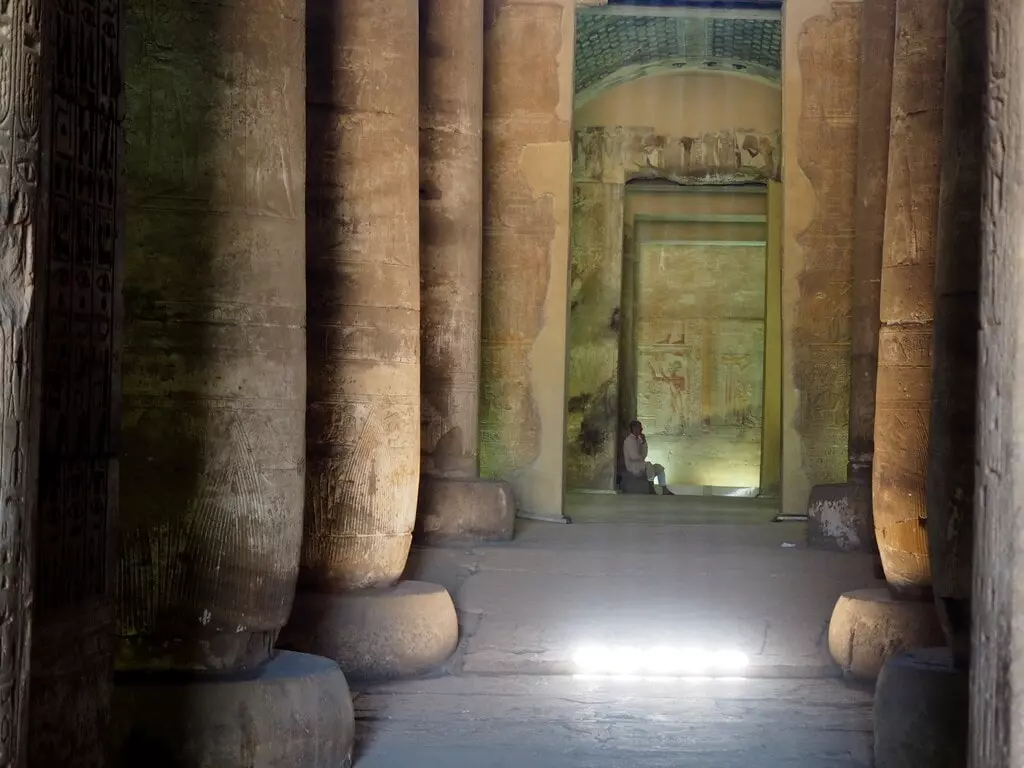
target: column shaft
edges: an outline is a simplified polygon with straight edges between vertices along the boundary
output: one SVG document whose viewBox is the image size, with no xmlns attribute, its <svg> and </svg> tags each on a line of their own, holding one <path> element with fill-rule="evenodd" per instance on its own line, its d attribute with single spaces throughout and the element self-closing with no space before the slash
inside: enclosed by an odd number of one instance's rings
<svg viewBox="0 0 1024 768">
<path fill-rule="evenodd" d="M 420 464 L 420 331 L 418 151 L 418 13 L 416 0 L 313 0 L 310 5 L 307 60 L 310 78 L 307 96 L 308 152 L 307 280 L 309 288 L 309 379 L 307 437 L 309 456 L 301 584 L 327 591 L 388 586 L 396 583 L 405 566 L 415 519 Z"/>
<path fill-rule="evenodd" d="M 947 0 L 898 0 L 881 288 L 873 479 L 874 524 L 879 549 L 889 588 L 908 596 L 928 591 L 931 581 L 925 520 L 925 474 L 928 458 L 934 271 L 939 190 Z"/>
<path fill-rule="evenodd" d="M 874 429 L 881 276 L 884 229 L 897 0 L 864 0 L 861 28 L 861 41 L 856 196 L 854 202 L 851 317 L 851 378 L 848 482 L 852 485 L 853 523 L 865 548 L 873 548 L 874 537 L 871 501 L 871 482 L 874 445 Z"/>
<path fill-rule="evenodd" d="M 44 265 L 37 263 L 37 239 L 41 226 L 37 197 L 40 150 L 40 97 L 41 33 L 39 0 L 13 0 L 0 7 L 0 153 L 3 176 L 0 194 L 4 216 L 0 242 L 0 266 L 3 276 L 0 293 L 4 309 L 0 314 L 0 478 L 4 502 L 0 520 L 0 557 L 3 563 L 0 593 L 5 616 L 0 635 L 0 720 L 5 724 L 0 733 L 0 764 L 18 768 L 27 765 L 26 725 L 29 664 L 30 613 L 32 604 L 33 524 L 36 505 L 36 457 L 39 421 L 37 391 L 42 324 L 40 318 Z"/>
<path fill-rule="evenodd" d="M 114 557 L 113 524 L 118 508 L 123 254 L 120 200 L 122 172 L 124 90 L 121 51 L 121 0 L 54 2 L 45 18 L 45 40 L 53 57 L 45 68 L 47 99 L 41 180 L 46 202 L 47 232 L 40 245 L 48 280 L 44 335 L 36 570 L 30 704 L 30 765 L 93 768 L 105 766 L 112 686 L 112 588 Z"/>
<path fill-rule="evenodd" d="M 214 4 L 189 0 L 173 0 L 158 7 L 133 0 L 126 7 L 127 81 L 127 202 L 125 280 L 124 404 L 117 583 L 118 665 L 127 668 L 230 669 L 264 664 L 291 609 L 302 530 L 305 383 L 304 180 L 304 29 L 302 7 L 257 0 L 235 0 Z"/>
<path fill-rule="evenodd" d="M 529 513 L 559 518 L 562 509 L 564 461 L 566 319 L 571 187 L 572 62 L 575 7 L 574 0 L 485 0 L 484 241 L 482 337 L 481 469 L 482 475 L 511 481 L 519 508 Z"/>
<path fill-rule="evenodd" d="M 420 3 L 420 184 L 422 408 L 422 470 L 425 478 L 476 478 L 479 464 L 479 399 L 482 208 L 483 7 L 481 0 L 425 0 Z"/>
<path fill-rule="evenodd" d="M 931 573 L 938 607 L 958 665 L 965 667 L 970 648 L 969 610 L 972 566 L 978 351 L 982 171 L 984 159 L 986 76 L 985 67 L 985 0 L 949 0 L 949 7 L 941 184 L 936 267 L 930 450 L 926 492 Z"/>
<path fill-rule="evenodd" d="M 1024 435 L 1020 425 L 1024 402 L 1024 219 L 1024 93 L 1019 86 L 1024 78 L 1024 8 L 1018 0 L 988 0 L 986 133 L 982 212 L 981 319 L 979 359 L 977 469 L 976 473 L 974 567 L 972 590 L 972 636 L 969 765 L 973 768 L 1014 768 L 1024 763 L 1024 701 L 1019 694 L 1022 689 L 1020 651 L 1024 627 L 1021 623 L 1021 591 L 1024 586 Z"/>
</svg>

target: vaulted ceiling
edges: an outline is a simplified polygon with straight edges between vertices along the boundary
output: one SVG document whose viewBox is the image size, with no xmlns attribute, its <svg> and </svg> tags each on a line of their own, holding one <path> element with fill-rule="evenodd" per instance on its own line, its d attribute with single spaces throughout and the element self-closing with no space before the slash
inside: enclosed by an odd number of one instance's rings
<svg viewBox="0 0 1024 768">
<path fill-rule="evenodd" d="M 782 38 L 780 0 L 733 0 L 726 2 L 711 0 L 631 0 L 630 4 L 609 0 L 606 6 L 578 8 L 575 59 L 575 87 L 577 104 L 584 103 L 605 89 L 641 77 L 662 72 L 695 70 L 726 72 L 754 77 L 777 84 L 780 80 Z"/>
</svg>

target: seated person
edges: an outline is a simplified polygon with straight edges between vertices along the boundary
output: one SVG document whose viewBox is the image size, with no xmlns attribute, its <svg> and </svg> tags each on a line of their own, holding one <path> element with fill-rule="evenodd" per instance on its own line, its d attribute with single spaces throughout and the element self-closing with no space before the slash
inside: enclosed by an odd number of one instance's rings
<svg viewBox="0 0 1024 768">
<path fill-rule="evenodd" d="M 623 455 L 626 471 L 639 478 L 643 478 L 649 481 L 656 478 L 662 490 L 662 495 L 674 495 L 667 487 L 664 467 L 659 464 L 653 464 L 647 461 L 648 447 L 641 422 L 635 420 L 630 423 L 630 433 L 625 439 L 623 447 Z"/>
</svg>

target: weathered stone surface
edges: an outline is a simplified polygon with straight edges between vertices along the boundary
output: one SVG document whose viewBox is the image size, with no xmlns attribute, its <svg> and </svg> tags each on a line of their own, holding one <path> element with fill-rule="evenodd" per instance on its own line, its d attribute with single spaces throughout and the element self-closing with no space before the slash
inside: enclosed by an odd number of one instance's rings
<svg viewBox="0 0 1024 768">
<path fill-rule="evenodd" d="M 0 395 L 0 449 L 5 460 L 0 467 L 0 487 L 4 501 L 0 542 L 0 557 L 3 563 L 0 597 L 4 606 L 4 623 L 0 641 L 0 723 L 0 760 L 13 767 L 27 764 L 28 685 L 31 629 L 34 518 L 36 511 L 40 364 L 44 286 L 47 267 L 40 254 L 38 237 L 47 230 L 38 198 L 39 190 L 42 31 L 39 0 L 14 0 L 0 8 L 0 162 L 3 220 L 0 242 L 0 295 L 5 310 L 0 314 Z"/>
<path fill-rule="evenodd" d="M 987 4 L 987 84 L 982 213 L 981 315 L 979 349 L 974 550 L 971 615 L 971 643 L 974 651 L 971 664 L 969 765 L 988 768 L 1016 768 L 1024 763 L 1024 698 L 1020 694 L 1020 650 L 1024 641 L 1021 588 L 1024 582 L 1021 511 L 1024 507 L 1024 434 L 1019 416 L 1024 410 L 1024 280 L 1021 218 L 1024 205 L 1024 94 L 1019 86 L 1024 76 L 1024 7 L 1016 0 L 989 0 Z"/>
<path fill-rule="evenodd" d="M 421 675 L 439 666 L 453 653 L 458 642 L 458 622 L 452 599 L 443 587 L 423 582 L 403 581 L 391 588 L 362 590 L 336 594 L 301 591 L 297 594 L 291 621 L 282 634 L 280 646 L 299 651 L 313 649 L 338 662 L 351 681 L 386 680 Z"/>
<path fill-rule="evenodd" d="M 756 488 L 760 482 L 764 360 L 765 274 L 765 247 L 757 241 L 730 241 L 730 225 L 722 223 L 716 238 L 692 243 L 647 241 L 645 224 L 639 245 L 636 290 L 637 395 L 636 414 L 650 437 L 650 461 L 664 465 L 670 484 Z M 763 222 L 759 234 L 763 243 Z"/>
<path fill-rule="evenodd" d="M 44 123 L 42 180 L 45 185 L 46 235 L 41 242 L 48 287 L 44 331 L 40 457 L 30 700 L 29 765 L 92 768 L 105 766 L 105 741 L 110 714 L 113 656 L 112 637 L 113 523 L 118 510 L 118 449 L 121 409 L 122 238 L 124 231 L 118 206 L 121 189 L 124 103 L 119 0 L 76 1 L 54 4 L 45 18 L 44 42 L 55 54 L 46 69 L 49 115 Z M 94 52 L 97 67 L 83 78 L 87 50 Z"/>
<path fill-rule="evenodd" d="M 870 550 L 876 549 L 872 507 L 872 470 L 874 450 L 874 428 L 880 312 L 880 292 L 889 149 L 889 140 L 897 0 L 864 0 L 862 13 L 858 111 L 856 191 L 853 212 L 854 220 L 851 298 L 851 373 L 848 481 L 851 485 L 852 519 L 857 528 L 864 531 L 860 545 Z"/>
<path fill-rule="evenodd" d="M 905 601 L 895 599 L 887 589 L 865 589 L 844 593 L 837 602 L 829 624 L 828 637 L 829 650 L 833 658 L 843 669 L 845 673 L 857 679 L 875 680 L 887 659 L 904 650 L 932 647 L 942 642 L 943 636 L 934 604 L 930 601 Z"/>
<path fill-rule="evenodd" d="M 416 0 L 335 2 L 315 0 L 308 5 L 307 151 L 309 160 L 306 273 L 309 307 L 308 471 L 300 585 L 318 589 L 351 589 L 392 585 L 405 567 L 415 517 L 420 465 L 420 329 L 418 151 L 418 13 Z"/>
<path fill-rule="evenodd" d="M 446 479 L 432 479 L 421 486 L 417 524 L 417 541 L 429 545 L 448 545 L 508 541 L 513 538 L 516 512 L 511 486 L 501 481 Z"/>
<path fill-rule="evenodd" d="M 482 209 L 483 9 L 481 0 L 426 0 L 420 3 L 420 99 L 419 110 L 420 184 L 420 287 L 421 315 L 422 471 L 425 481 L 429 478 L 475 478 L 479 470 L 479 429 Z"/>
<path fill-rule="evenodd" d="M 844 0 L 791 0 L 784 5 L 784 135 L 789 137 L 783 159 L 784 193 L 782 316 L 784 353 L 782 502 L 784 511 L 804 513 L 812 485 L 845 481 L 847 472 L 850 377 L 850 323 L 857 144 L 861 3 Z"/>
<path fill-rule="evenodd" d="M 156 15 L 146 4 L 126 7 L 127 200 L 125 274 L 124 406 L 116 590 L 118 664 L 124 668 L 232 668 L 258 665 L 268 660 L 275 634 L 287 619 L 295 583 L 302 519 L 305 383 L 305 283 L 301 269 L 304 251 L 304 58 L 302 6 L 287 15 L 273 2 L 232 2 L 215 6 L 178 0 Z"/>
<path fill-rule="evenodd" d="M 985 4 L 980 0 L 950 0 L 946 66 L 942 169 L 936 263 L 934 348 L 929 460 L 926 490 L 929 546 L 933 589 L 957 665 L 966 668 L 970 651 L 970 603 L 973 538 L 978 351 L 978 330 L 980 319 L 981 207 L 985 125 Z"/>
<path fill-rule="evenodd" d="M 561 514 L 564 480 L 566 319 L 570 213 L 572 78 L 574 7 L 572 0 L 484 0 L 487 77 L 484 113 L 484 232 L 481 427 L 481 475 L 511 481 L 519 510 L 553 517 Z"/>
<path fill-rule="evenodd" d="M 935 247 L 938 218 L 943 108 L 947 0 L 898 0 L 894 58 L 890 137 L 881 287 L 873 478 L 873 509 L 876 537 L 888 583 L 894 590 L 909 595 L 928 594 L 931 584 L 925 506 L 925 477 L 928 458 Z"/>
<path fill-rule="evenodd" d="M 808 524 L 807 529 L 808 543 L 811 547 L 848 552 L 857 551 L 862 548 L 862 537 L 865 532 L 861 529 L 857 514 L 858 506 L 855 499 L 857 491 L 870 493 L 870 490 L 847 483 L 843 484 L 820 485 L 813 487 L 808 505 Z M 868 535 L 872 535 L 873 531 L 868 530 Z"/>
<path fill-rule="evenodd" d="M 623 236 L 624 187 L 620 184 L 574 182 L 573 187 L 572 238 L 571 243 L 567 429 L 566 442 L 566 484 L 571 489 L 610 490 L 614 488 L 618 450 L 619 360 L 623 266 L 622 250 Z"/>
<path fill-rule="evenodd" d="M 955 668 L 950 650 L 944 648 L 927 648 L 900 653 L 888 660 L 879 675 L 874 696 L 874 768 L 963 768 L 967 767 L 968 716 L 968 670 Z"/>
<path fill-rule="evenodd" d="M 252 676 L 171 678 L 136 675 L 118 679 L 114 695 L 115 726 L 111 734 L 111 767 L 134 768 L 140 765 L 191 766 L 198 768 L 336 768 L 349 765 L 354 736 L 353 708 L 345 677 L 333 661 L 304 654 L 280 652 L 270 663 Z"/>
<path fill-rule="evenodd" d="M 590 127 L 574 132 L 574 178 L 581 181 L 621 184 L 637 179 L 669 179 L 680 184 L 730 184 L 760 182 L 779 178 L 781 165 L 781 132 L 762 133 L 729 126 L 697 136 L 673 136 L 660 134 L 650 127 L 627 125 Z"/>
</svg>

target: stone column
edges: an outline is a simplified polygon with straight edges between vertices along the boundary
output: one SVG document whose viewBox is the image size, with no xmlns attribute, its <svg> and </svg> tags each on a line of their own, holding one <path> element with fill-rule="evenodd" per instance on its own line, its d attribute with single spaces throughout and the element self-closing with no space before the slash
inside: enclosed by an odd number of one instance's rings
<svg viewBox="0 0 1024 768">
<path fill-rule="evenodd" d="M 874 551 L 877 547 L 874 533 L 872 507 L 872 470 L 874 450 L 874 428 L 880 308 L 880 285 L 883 248 L 897 0 L 865 0 L 862 16 L 857 167 L 857 192 L 854 203 L 854 227 L 851 304 L 851 377 L 848 482 L 848 526 L 855 532 L 860 549 Z"/>
<path fill-rule="evenodd" d="M 977 423 L 978 427 L 971 618 L 970 727 L 968 765 L 972 768 L 1015 768 L 1024 762 L 1024 741 L 1021 728 L 1024 712 L 1021 684 L 1020 648 L 1024 638 L 1021 613 L 1024 578 L 1024 440 L 1020 415 L 1024 406 L 1024 245 L 1021 235 L 1021 212 L 1024 208 L 1024 97 L 1019 86 L 1024 74 L 1024 7 L 1016 0 L 989 0 L 987 4 L 987 85 L 982 214 L 982 250 Z"/>
<path fill-rule="evenodd" d="M 565 389 L 571 177 L 571 138 L 573 53 L 575 10 L 573 0 L 483 0 L 485 13 L 484 186 L 484 238 L 482 352 L 481 475 L 505 479 L 512 484 L 520 513 L 561 521 L 564 490 Z"/>
<path fill-rule="evenodd" d="M 906 652 L 890 660 L 882 671 L 875 694 L 875 765 L 879 768 L 908 768 L 926 765 L 941 768 L 967 768 L 970 631 L 970 598 L 972 563 L 979 312 L 979 284 L 982 240 L 982 170 L 984 161 L 986 72 L 985 40 L 986 0 L 948 0 L 944 118 L 936 259 L 930 443 L 926 496 L 930 561 L 934 592 L 949 646 Z"/>
<path fill-rule="evenodd" d="M 931 597 L 931 578 L 926 527 L 925 474 L 928 457 L 934 276 L 939 204 L 947 0 L 899 0 L 893 78 L 890 138 L 881 288 L 873 479 L 873 499 L 875 531 L 887 582 L 893 593 L 906 598 Z"/>
<path fill-rule="evenodd" d="M 930 405 L 932 301 L 936 234 L 938 219 L 947 0 L 897 0 L 882 262 L 873 477 L 874 527 L 889 589 L 863 590 L 844 594 L 836 604 L 829 627 L 829 647 L 834 659 L 856 678 L 875 679 L 890 656 L 904 649 L 941 645 L 942 635 L 930 593 L 930 577 L 925 519 L 925 470 L 928 459 L 928 430 Z"/>
<path fill-rule="evenodd" d="M 310 80 L 306 95 L 308 176 L 306 272 L 309 328 L 306 509 L 298 596 L 281 643 L 292 648 L 321 654 L 340 662 L 347 675 L 361 680 L 418 674 L 446 659 L 457 643 L 457 623 L 451 599 L 442 587 L 414 582 L 397 583 L 406 565 L 415 521 L 420 470 L 420 352 L 418 82 L 418 0 L 311 0 L 309 5 L 307 63 Z"/>
<path fill-rule="evenodd" d="M 843 483 L 847 475 L 850 374 L 850 311 L 857 162 L 858 84 L 860 65 L 861 3 L 832 0 L 789 0 L 784 4 L 783 111 L 786 150 L 783 156 L 782 336 L 783 340 L 782 428 L 782 509 L 788 513 L 808 513 L 812 486 Z"/>
<path fill-rule="evenodd" d="M 36 456 L 39 424 L 38 405 L 39 366 L 44 266 L 37 262 L 37 238 L 42 226 L 37 198 L 40 151 L 41 41 L 40 0 L 14 0 L 0 7 L 0 150 L 4 175 L 0 192 L 4 215 L 0 245 L 0 265 L 3 275 L 0 293 L 6 311 L 0 313 L 0 437 L 3 460 L 0 464 L 0 487 L 4 500 L 0 544 L 3 580 L 0 589 L 5 615 L 0 640 L 0 718 L 5 726 L 0 732 L 0 757 L 8 766 L 26 766 L 29 752 L 27 743 L 30 621 L 33 589 L 32 578 L 33 555 L 32 521 L 36 510 Z"/>
<path fill-rule="evenodd" d="M 289 616 L 298 569 L 303 513 L 305 380 L 304 179 L 305 72 L 303 3 L 284 8 L 267 0 L 231 0 L 213 5 L 197 0 L 168 0 L 161 4 L 127 0 L 125 10 L 127 123 L 123 391 L 119 549 L 116 577 L 116 660 L 122 676 L 115 692 L 111 765 L 138 765 L 158 753 L 179 765 L 252 766 L 258 751 L 264 764 L 327 766 L 343 763 L 352 743 L 351 707 L 344 679 L 336 665 L 323 659 L 273 650 L 276 637 Z"/>
<path fill-rule="evenodd" d="M 482 0 L 423 0 L 420 4 L 420 97 L 419 112 L 420 184 L 420 250 L 422 459 L 418 522 L 419 540 L 434 544 L 511 540 L 516 509 L 507 483 L 479 480 L 479 417 L 482 229 L 483 14 Z"/>
<path fill-rule="evenodd" d="M 51 4 L 44 18 L 45 40 L 50 56 L 44 69 L 47 100 L 41 140 L 43 144 L 41 177 L 46 225 L 39 247 L 47 277 L 44 333 L 39 484 L 30 702 L 29 764 L 54 767 L 104 766 L 112 690 L 114 521 L 118 506 L 123 252 L 123 221 L 120 215 L 124 106 L 120 0 L 76 1 Z"/>
</svg>

